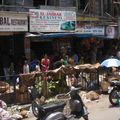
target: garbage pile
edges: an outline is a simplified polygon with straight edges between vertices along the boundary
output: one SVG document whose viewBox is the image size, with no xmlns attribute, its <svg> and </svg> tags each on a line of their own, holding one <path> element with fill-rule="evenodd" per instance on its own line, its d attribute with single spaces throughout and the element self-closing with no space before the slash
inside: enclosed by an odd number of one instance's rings
<svg viewBox="0 0 120 120">
<path fill-rule="evenodd" d="M 85 103 L 88 102 L 89 102 L 100 99 L 100 95 L 96 92 L 94 91 L 84 92 L 86 91 L 82 91 L 81 90 L 80 95 L 82 99 Z"/>
<path fill-rule="evenodd" d="M 11 117 L 10 113 L 7 111 L 7 105 L 4 101 L 0 100 L 0 120 L 12 120 Z"/>
<path fill-rule="evenodd" d="M 18 120 L 19 119 L 20 120 L 24 118 L 28 118 L 30 113 L 30 111 L 23 107 L 23 108 L 17 105 L 14 105 L 10 107 L 7 107 L 7 105 L 4 101 L 0 100 L 0 120 Z"/>
</svg>

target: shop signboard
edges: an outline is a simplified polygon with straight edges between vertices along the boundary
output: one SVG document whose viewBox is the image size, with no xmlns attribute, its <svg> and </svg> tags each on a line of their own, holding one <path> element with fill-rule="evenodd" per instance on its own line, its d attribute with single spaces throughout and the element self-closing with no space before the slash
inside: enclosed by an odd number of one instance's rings
<svg viewBox="0 0 120 120">
<path fill-rule="evenodd" d="M 115 36 L 115 27 L 113 26 L 107 26 L 106 29 L 106 34 L 107 38 L 114 38 Z"/>
<path fill-rule="evenodd" d="M 24 31 L 28 31 L 28 23 L 27 14 L 23 13 L 18 13 L 4 12 L 5 13 L 1 12 L 0 13 L 0 32 L 17 32 Z"/>
<path fill-rule="evenodd" d="M 96 26 L 84 25 L 86 26 L 81 26 L 77 27 L 76 32 L 77 32 L 81 34 L 87 34 L 100 35 L 105 35 L 105 31 L 104 26 Z"/>
<path fill-rule="evenodd" d="M 49 10 L 42 10 L 34 9 L 30 9 L 29 13 L 30 17 L 30 32 L 66 32 L 75 31 L 76 23 L 76 12 L 72 11 L 65 11 Z"/>
</svg>

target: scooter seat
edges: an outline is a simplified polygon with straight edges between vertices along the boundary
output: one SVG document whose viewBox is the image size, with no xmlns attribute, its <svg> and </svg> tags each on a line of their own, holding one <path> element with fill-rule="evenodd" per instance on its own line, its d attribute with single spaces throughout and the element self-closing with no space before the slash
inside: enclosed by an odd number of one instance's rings
<svg viewBox="0 0 120 120">
<path fill-rule="evenodd" d="M 46 113 L 48 112 L 57 111 L 59 109 L 63 109 L 66 104 L 65 102 L 58 102 L 54 103 L 48 104 L 42 106 Z"/>
</svg>

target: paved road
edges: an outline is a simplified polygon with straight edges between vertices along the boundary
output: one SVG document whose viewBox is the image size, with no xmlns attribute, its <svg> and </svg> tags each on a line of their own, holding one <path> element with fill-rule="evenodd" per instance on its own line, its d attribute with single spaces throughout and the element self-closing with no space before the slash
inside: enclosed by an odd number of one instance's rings
<svg viewBox="0 0 120 120">
<path fill-rule="evenodd" d="M 86 104 L 88 108 L 89 114 L 90 112 L 89 116 L 89 120 L 119 120 L 120 116 L 120 109 L 117 107 L 112 107 L 108 100 L 108 95 L 101 95 L 100 99 L 98 100 L 100 101 L 93 101 Z M 24 120 L 36 120 L 36 119 L 35 117 L 31 117 L 27 119 Z M 83 120 L 82 118 L 79 120 Z"/>
<path fill-rule="evenodd" d="M 90 120 L 119 120 L 120 116 L 120 108 L 118 107 L 114 107 L 110 105 L 112 104 L 110 104 L 108 99 L 108 95 L 102 95 L 99 101 L 97 102 L 93 101 L 95 102 L 87 103 L 88 109 L 90 114 L 89 115 Z"/>
</svg>

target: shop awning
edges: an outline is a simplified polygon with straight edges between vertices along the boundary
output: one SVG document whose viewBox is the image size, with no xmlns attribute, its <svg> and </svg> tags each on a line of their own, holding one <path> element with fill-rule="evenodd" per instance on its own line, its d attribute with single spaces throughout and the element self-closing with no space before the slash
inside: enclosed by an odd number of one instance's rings
<svg viewBox="0 0 120 120">
<path fill-rule="evenodd" d="M 108 36 L 95 36 L 95 37 L 100 39 L 103 40 L 110 40 L 115 39 L 115 38 Z"/>
<path fill-rule="evenodd" d="M 92 37 L 92 34 L 87 34 L 73 33 L 52 33 L 46 34 L 42 33 L 38 34 L 28 33 L 27 32 L 26 37 L 38 37 L 43 39 L 52 38 L 57 38 L 70 37 L 75 37 L 84 38 L 88 38 Z"/>
</svg>

